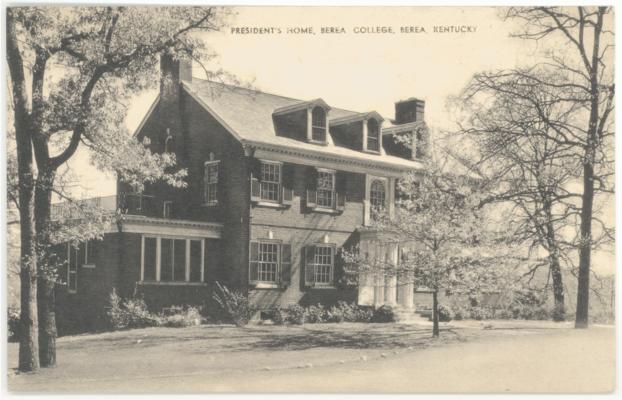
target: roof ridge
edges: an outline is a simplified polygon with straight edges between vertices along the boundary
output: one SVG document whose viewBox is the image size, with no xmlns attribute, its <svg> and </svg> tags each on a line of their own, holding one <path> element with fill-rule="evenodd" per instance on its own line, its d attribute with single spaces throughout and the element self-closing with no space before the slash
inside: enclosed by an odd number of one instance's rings
<svg viewBox="0 0 622 400">
<path fill-rule="evenodd" d="M 264 91 L 263 90 L 253 89 L 245 87 L 207 79 L 193 77 L 191 82 L 197 80 L 205 82 L 229 87 L 231 88 L 245 90 L 245 91 L 257 93 L 280 98 L 290 100 L 301 102 L 307 102 L 311 100 L 306 100 L 303 99 L 290 97 Z M 330 107 L 336 109 L 343 111 L 359 114 L 363 113 L 361 112 L 352 110 L 339 107 L 334 107 Z M 312 99 L 313 100 L 320 99 L 324 99 L 320 97 Z"/>
</svg>

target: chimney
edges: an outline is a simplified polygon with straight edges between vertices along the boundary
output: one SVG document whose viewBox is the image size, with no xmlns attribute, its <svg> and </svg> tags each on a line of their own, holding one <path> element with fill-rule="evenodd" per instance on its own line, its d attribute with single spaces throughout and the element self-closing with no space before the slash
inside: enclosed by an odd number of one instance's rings
<svg viewBox="0 0 622 400">
<path fill-rule="evenodd" d="M 175 58 L 173 54 L 165 53 L 160 56 L 160 100 L 158 113 L 160 118 L 159 147 L 159 151 L 168 151 L 179 154 L 179 149 L 183 147 L 182 126 L 181 121 L 182 105 L 180 100 L 181 92 L 181 81 L 192 82 L 192 63 L 190 59 L 185 58 Z"/>
<path fill-rule="evenodd" d="M 425 101 L 418 99 L 413 97 L 408 99 L 399 101 L 395 103 L 395 124 L 403 124 L 418 121 L 423 121 L 424 117 Z"/>
</svg>

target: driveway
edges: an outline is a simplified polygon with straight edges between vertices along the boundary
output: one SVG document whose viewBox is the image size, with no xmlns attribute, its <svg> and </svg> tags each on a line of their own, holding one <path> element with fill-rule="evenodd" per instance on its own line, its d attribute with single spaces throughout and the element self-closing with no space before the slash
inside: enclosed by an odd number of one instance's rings
<svg viewBox="0 0 622 400">
<path fill-rule="evenodd" d="M 329 324 L 298 327 L 277 327 L 257 326 L 243 329 L 232 327 L 199 327 L 184 329 L 160 328 L 61 338 L 58 346 L 59 366 L 36 374 L 9 374 L 9 386 L 11 391 L 100 393 L 139 392 L 171 393 L 230 392 L 387 392 L 395 393 L 432 392 L 540 392 L 609 392 L 615 388 L 615 335 L 612 327 L 601 327 L 578 331 L 563 325 L 548 323 L 468 322 L 445 326 L 440 340 L 429 339 L 429 327 L 388 324 Z M 9 357 L 16 356 L 13 344 L 9 349 Z"/>
</svg>

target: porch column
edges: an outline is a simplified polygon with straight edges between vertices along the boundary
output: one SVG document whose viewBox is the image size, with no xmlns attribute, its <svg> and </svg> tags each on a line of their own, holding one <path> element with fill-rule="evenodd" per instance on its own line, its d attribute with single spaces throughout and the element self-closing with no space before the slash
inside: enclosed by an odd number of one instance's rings
<svg viewBox="0 0 622 400">
<path fill-rule="evenodd" d="M 385 296 L 384 294 L 385 290 L 385 277 L 383 272 L 375 272 L 374 299 L 374 304 L 377 308 L 384 304 Z"/>
<path fill-rule="evenodd" d="M 385 276 L 385 285 L 384 296 L 385 294 L 384 304 L 395 306 L 397 301 L 397 277 L 394 271 L 389 271 Z M 398 248 L 397 244 L 388 244 L 386 250 L 386 260 L 390 262 L 393 265 L 397 265 L 398 257 Z"/>
<path fill-rule="evenodd" d="M 412 309 L 414 306 L 414 285 L 412 277 L 410 273 L 400 275 L 397 289 L 398 303 L 401 306 L 408 309 Z"/>
</svg>

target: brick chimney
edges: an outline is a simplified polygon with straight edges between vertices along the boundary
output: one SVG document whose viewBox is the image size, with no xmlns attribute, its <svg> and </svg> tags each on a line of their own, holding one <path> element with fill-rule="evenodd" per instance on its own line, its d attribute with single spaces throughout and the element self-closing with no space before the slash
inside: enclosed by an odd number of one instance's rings
<svg viewBox="0 0 622 400">
<path fill-rule="evenodd" d="M 415 98 L 411 98 L 399 101 L 395 103 L 395 124 L 403 124 L 411 122 L 419 121 L 423 121 L 424 119 L 425 101 Z"/>
<path fill-rule="evenodd" d="M 192 63 L 190 59 L 175 58 L 173 54 L 165 53 L 160 56 L 160 94 L 159 115 L 160 119 L 159 146 L 159 151 L 169 151 L 177 154 L 179 161 L 180 151 L 183 147 L 183 136 L 181 116 L 182 115 L 181 86 L 181 81 L 192 82 Z"/>
</svg>

